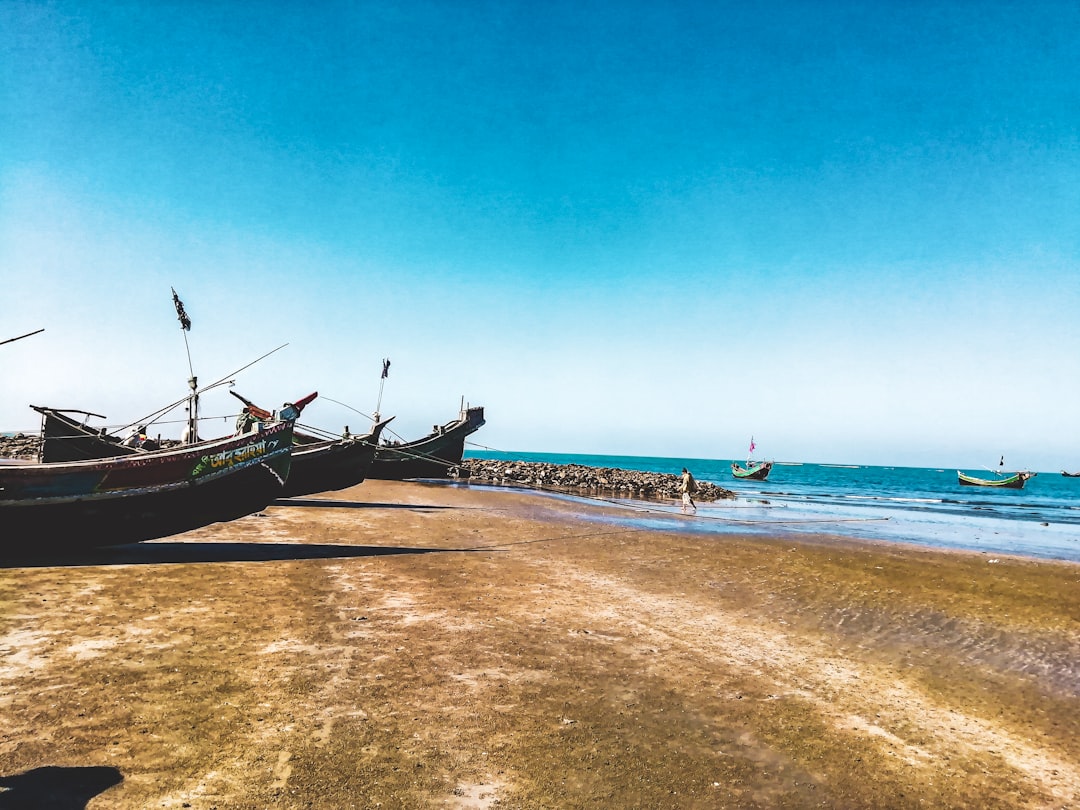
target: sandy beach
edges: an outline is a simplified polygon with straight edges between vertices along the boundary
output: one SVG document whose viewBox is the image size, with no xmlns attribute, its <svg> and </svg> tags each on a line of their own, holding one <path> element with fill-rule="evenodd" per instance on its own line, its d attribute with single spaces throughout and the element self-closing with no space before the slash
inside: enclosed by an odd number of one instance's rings
<svg viewBox="0 0 1080 810">
<path fill-rule="evenodd" d="M 616 506 L 452 485 L 370 481 L 352 489 L 275 505 L 259 515 L 144 544 L 0 566 L 0 808 L 463 808 L 1080 808 L 1080 565 L 819 537 L 723 537 L 629 529 L 603 520 Z"/>
</svg>

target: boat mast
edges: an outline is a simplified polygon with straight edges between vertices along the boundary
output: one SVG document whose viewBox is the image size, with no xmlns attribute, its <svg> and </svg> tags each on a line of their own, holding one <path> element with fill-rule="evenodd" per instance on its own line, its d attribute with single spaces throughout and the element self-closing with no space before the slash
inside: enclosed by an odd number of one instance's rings
<svg viewBox="0 0 1080 810">
<path fill-rule="evenodd" d="M 194 374 L 187 334 L 191 327 L 191 321 L 184 308 L 183 304 L 174 288 L 171 288 L 174 304 L 181 327 L 189 366 L 189 372 L 190 376 L 188 381 L 190 392 L 188 399 L 188 424 L 185 437 L 185 443 L 195 443 L 198 439 L 198 411 L 199 395 L 197 378 Z"/>
<path fill-rule="evenodd" d="M 373 417 L 376 424 L 380 421 L 380 412 L 385 382 L 388 376 L 388 372 L 390 365 L 390 359 L 384 358 L 382 362 L 382 370 L 380 380 L 380 385 L 377 405 Z"/>
</svg>

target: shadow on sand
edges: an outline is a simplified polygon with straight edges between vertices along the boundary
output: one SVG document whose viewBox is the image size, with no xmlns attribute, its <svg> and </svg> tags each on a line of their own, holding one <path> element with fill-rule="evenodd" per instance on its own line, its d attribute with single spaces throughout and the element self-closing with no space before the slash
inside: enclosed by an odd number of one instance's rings
<svg viewBox="0 0 1080 810">
<path fill-rule="evenodd" d="M 288 543 L 230 542 L 170 542 L 154 541 L 150 542 L 89 549 L 40 551 L 32 554 L 0 557 L 0 570 L 17 568 L 179 564 L 235 562 L 257 562 L 366 557 L 389 555 L 468 551 L 469 549 Z"/>
<path fill-rule="evenodd" d="M 310 507 L 333 508 L 362 509 L 400 509 L 420 511 L 432 511 L 464 508 L 459 506 L 453 506 L 422 504 L 383 503 L 350 501 L 299 497 L 274 500 L 272 505 L 286 507 Z"/>
<path fill-rule="evenodd" d="M 0 776 L 0 810 L 83 810 L 91 799 L 123 781 L 120 771 L 109 766 L 77 767 L 44 766 L 11 776 Z"/>
</svg>

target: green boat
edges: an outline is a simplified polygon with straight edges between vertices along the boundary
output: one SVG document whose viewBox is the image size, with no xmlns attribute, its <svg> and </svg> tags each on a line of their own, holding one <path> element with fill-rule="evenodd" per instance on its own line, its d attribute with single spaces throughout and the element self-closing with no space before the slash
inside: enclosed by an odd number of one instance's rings
<svg viewBox="0 0 1080 810">
<path fill-rule="evenodd" d="M 993 479 L 983 479 L 967 475 L 957 470 L 959 482 L 961 485 L 1011 489 L 1022 489 L 1028 479 L 1034 477 L 1037 473 L 1026 471 L 1017 472 L 1011 475 Z"/>
<path fill-rule="evenodd" d="M 734 478 L 745 480 L 752 480 L 765 481 L 773 465 L 773 462 L 767 461 L 755 462 L 752 458 L 753 453 L 756 448 L 756 444 L 753 437 L 751 437 L 746 465 L 745 467 L 741 466 L 738 462 L 732 462 L 731 469 Z"/>
<path fill-rule="evenodd" d="M 733 476 L 737 479 L 765 481 L 773 465 L 773 462 L 748 462 L 747 467 L 742 467 L 738 462 L 733 462 L 731 467 Z"/>
</svg>

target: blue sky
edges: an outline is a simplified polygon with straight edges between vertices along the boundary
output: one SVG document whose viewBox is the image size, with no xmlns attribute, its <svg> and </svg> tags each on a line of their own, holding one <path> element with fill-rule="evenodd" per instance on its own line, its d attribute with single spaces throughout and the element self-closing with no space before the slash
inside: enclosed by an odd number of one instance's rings
<svg viewBox="0 0 1080 810">
<path fill-rule="evenodd" d="M 189 368 L 169 289 L 175 286 L 194 322 L 188 338 L 200 382 L 216 381 L 284 343 L 289 345 L 238 375 L 236 390 L 273 405 L 316 389 L 324 395 L 304 416 L 327 428 L 362 427 L 364 418 L 333 401 L 370 413 L 377 402 L 382 357 L 393 361 L 381 407 L 406 439 L 454 416 L 462 398 L 487 407 L 488 425 L 472 438 L 491 449 L 726 458 L 744 456 L 752 434 L 761 454 L 781 460 L 974 467 L 1079 468 L 1080 329 L 1080 7 L 1070 3 L 626 2 L 4 3 L 0 11 L 0 339 L 44 327 L 44 334 L 0 348 L 0 428 L 34 428 L 29 403 L 84 408 L 125 423 L 183 396 Z M 203 433 L 226 432 L 235 401 L 221 390 L 205 396 L 202 413 L 223 417 Z"/>
</svg>

